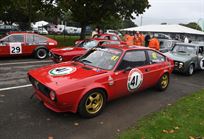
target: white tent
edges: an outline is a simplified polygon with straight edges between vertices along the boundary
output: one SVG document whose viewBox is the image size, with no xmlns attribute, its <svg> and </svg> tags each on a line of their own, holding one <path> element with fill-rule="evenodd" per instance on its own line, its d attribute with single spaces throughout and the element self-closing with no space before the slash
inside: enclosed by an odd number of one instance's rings
<svg viewBox="0 0 204 139">
<path fill-rule="evenodd" d="M 204 32 L 189 28 L 184 26 L 178 25 L 144 25 L 146 26 L 135 27 L 123 29 L 120 30 L 123 31 L 133 31 L 148 32 L 166 33 L 176 33 L 189 34 L 200 35 L 204 35 Z"/>
<path fill-rule="evenodd" d="M 49 23 L 45 21 L 37 21 L 39 22 L 35 22 L 34 26 L 38 27 L 42 27 L 48 25 Z"/>
</svg>

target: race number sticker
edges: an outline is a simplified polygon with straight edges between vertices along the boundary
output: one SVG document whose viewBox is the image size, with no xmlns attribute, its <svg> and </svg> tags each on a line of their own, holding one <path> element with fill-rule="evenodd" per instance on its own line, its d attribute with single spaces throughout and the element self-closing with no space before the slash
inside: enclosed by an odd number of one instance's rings
<svg viewBox="0 0 204 139">
<path fill-rule="evenodd" d="M 204 58 L 202 58 L 200 62 L 200 66 L 203 71 L 204 69 Z"/>
<path fill-rule="evenodd" d="M 67 75 L 72 73 L 76 71 L 76 68 L 74 67 L 58 67 L 60 68 L 55 68 L 49 71 L 49 74 L 53 76 L 58 76 Z"/>
<path fill-rule="evenodd" d="M 9 43 L 10 49 L 10 54 L 22 54 L 22 47 L 21 43 Z"/>
<path fill-rule="evenodd" d="M 128 80 L 127 85 L 129 91 L 132 92 L 136 91 L 141 85 L 143 81 L 143 76 L 142 72 L 138 69 L 132 69 L 129 74 L 128 76 Z"/>
</svg>

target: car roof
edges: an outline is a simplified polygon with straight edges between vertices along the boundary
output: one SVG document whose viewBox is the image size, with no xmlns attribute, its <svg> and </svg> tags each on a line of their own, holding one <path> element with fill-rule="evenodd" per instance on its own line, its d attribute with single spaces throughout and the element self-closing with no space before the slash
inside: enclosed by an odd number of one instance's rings
<svg viewBox="0 0 204 139">
<path fill-rule="evenodd" d="M 28 32 L 9 32 L 9 34 L 36 34 L 38 33 Z"/>
<path fill-rule="evenodd" d="M 106 45 L 102 45 L 102 47 L 112 48 L 119 49 L 124 51 L 133 50 L 155 50 L 148 47 L 138 46 L 132 45 L 133 46 L 123 45 L 119 44 L 121 45 L 113 44 L 115 45 L 107 44 Z"/>
</svg>

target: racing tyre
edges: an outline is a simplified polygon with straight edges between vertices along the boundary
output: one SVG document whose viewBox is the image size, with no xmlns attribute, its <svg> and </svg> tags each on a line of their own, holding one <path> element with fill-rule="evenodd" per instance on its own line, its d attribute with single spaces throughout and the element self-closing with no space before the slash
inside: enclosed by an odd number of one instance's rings
<svg viewBox="0 0 204 139">
<path fill-rule="evenodd" d="M 94 89 L 96 90 L 93 90 L 87 93 L 81 100 L 78 108 L 78 112 L 81 117 L 87 118 L 91 118 L 96 116 L 100 114 L 103 110 L 106 104 L 106 97 L 105 93 L 102 90 L 98 89 Z"/>
<path fill-rule="evenodd" d="M 186 73 L 186 75 L 190 76 L 193 75 L 194 71 L 194 65 L 192 64 L 190 64 Z"/>
<path fill-rule="evenodd" d="M 158 89 L 156 90 L 162 91 L 166 90 L 168 88 L 169 82 L 169 75 L 170 74 L 167 73 L 163 74 L 159 80 L 159 83 L 158 81 L 156 88 Z"/>
<path fill-rule="evenodd" d="M 47 50 L 43 48 L 38 48 L 40 49 L 37 49 L 35 53 L 35 57 L 39 59 L 45 59 L 48 55 L 48 51 Z"/>
</svg>

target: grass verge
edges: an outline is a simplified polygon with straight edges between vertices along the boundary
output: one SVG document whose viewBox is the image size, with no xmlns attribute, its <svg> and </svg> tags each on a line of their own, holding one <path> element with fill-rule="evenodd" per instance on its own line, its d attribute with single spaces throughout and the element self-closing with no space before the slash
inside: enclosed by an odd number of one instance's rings
<svg viewBox="0 0 204 139">
<path fill-rule="evenodd" d="M 174 105 L 169 106 L 165 108 L 159 112 L 156 112 L 146 117 L 145 117 L 139 121 L 138 122 L 137 126 L 126 131 L 119 135 L 118 139 L 204 139 L 204 90 L 200 90 L 202 91 L 197 92 L 190 96 L 185 97 L 176 102 Z"/>
<path fill-rule="evenodd" d="M 58 42 L 58 47 L 71 46 L 73 46 L 76 40 L 77 40 L 81 37 L 77 36 L 74 36 L 62 35 L 46 35 L 47 37 L 52 38 Z"/>
</svg>

